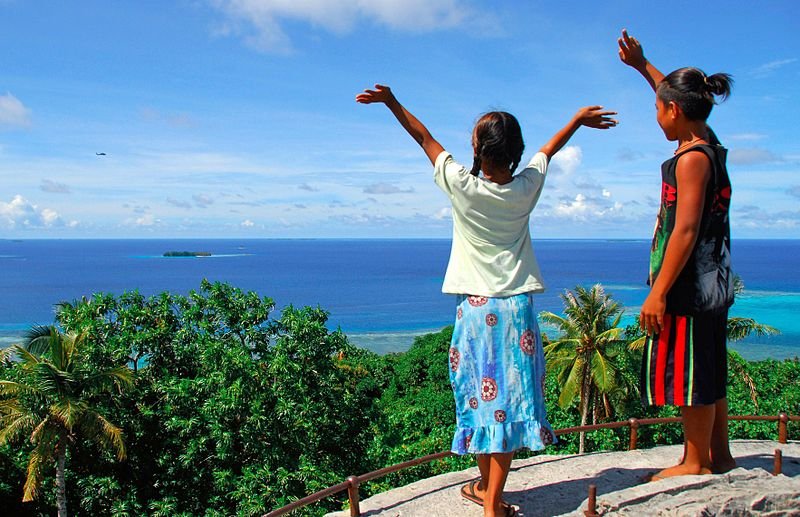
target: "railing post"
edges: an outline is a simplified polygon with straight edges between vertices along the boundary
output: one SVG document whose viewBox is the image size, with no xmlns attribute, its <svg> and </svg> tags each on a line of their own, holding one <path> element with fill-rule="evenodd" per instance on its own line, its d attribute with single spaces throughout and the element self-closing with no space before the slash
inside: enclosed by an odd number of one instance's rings
<svg viewBox="0 0 800 517">
<path fill-rule="evenodd" d="M 781 449 L 775 449 L 773 475 L 776 476 L 782 473 L 782 453 Z"/>
<path fill-rule="evenodd" d="M 359 504 L 359 487 L 360 483 L 357 476 L 351 476 L 346 479 L 349 483 L 348 492 L 349 503 L 350 507 L 350 517 L 359 517 L 361 516 Z"/>
<path fill-rule="evenodd" d="M 584 517 L 599 517 L 596 511 L 596 485 L 590 483 L 589 488 L 589 492 L 587 504 L 587 509 L 584 513 Z"/>
<path fill-rule="evenodd" d="M 778 439 L 779 443 L 786 444 L 787 442 L 788 434 L 787 429 L 788 415 L 783 412 L 779 414 L 779 434 Z"/>
<path fill-rule="evenodd" d="M 639 421 L 635 418 L 630 418 L 628 421 L 630 429 L 630 433 L 629 450 L 635 450 L 637 447 L 638 435 Z"/>
</svg>

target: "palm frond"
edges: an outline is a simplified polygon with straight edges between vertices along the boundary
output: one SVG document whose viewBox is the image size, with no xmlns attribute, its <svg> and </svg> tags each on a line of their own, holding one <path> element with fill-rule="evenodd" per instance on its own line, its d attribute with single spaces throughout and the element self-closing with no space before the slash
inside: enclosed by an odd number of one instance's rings
<svg viewBox="0 0 800 517">
<path fill-rule="evenodd" d="M 27 350 L 24 346 L 14 345 L 12 348 L 14 349 L 14 353 L 16 353 L 21 364 L 23 368 L 29 368 L 41 362 L 40 357 L 34 354 Z"/>
<path fill-rule="evenodd" d="M 24 335 L 24 348 L 31 353 L 37 356 L 43 356 L 50 348 L 50 344 L 54 334 L 57 334 L 57 329 L 52 326 L 33 325 Z"/>
<path fill-rule="evenodd" d="M 114 425 L 97 412 L 93 411 L 87 411 L 84 415 L 80 426 L 86 431 L 89 438 L 92 439 L 101 446 L 111 449 L 115 452 L 119 460 L 125 460 L 126 454 L 122 429 Z"/>
<path fill-rule="evenodd" d="M 24 394 L 29 393 L 34 390 L 28 385 L 13 381 L 0 380 L 0 396 L 9 397 L 17 397 Z"/>
<path fill-rule="evenodd" d="M 643 349 L 645 345 L 648 336 L 644 335 L 630 342 L 628 345 L 629 350 L 634 351 Z"/>
<path fill-rule="evenodd" d="M 541 311 L 538 316 L 541 320 L 546 323 L 557 327 L 564 332 L 568 330 L 570 326 L 569 320 L 563 317 L 548 311 Z"/>
<path fill-rule="evenodd" d="M 133 378 L 134 374 L 132 370 L 126 366 L 118 366 L 90 376 L 84 379 L 85 389 L 92 392 L 106 391 L 114 388 L 129 387 L 133 384 Z"/>
<path fill-rule="evenodd" d="M 615 384 L 616 367 L 602 354 L 600 350 L 595 350 L 591 362 L 591 373 L 593 382 L 600 392 L 607 392 L 613 388 Z"/>
<path fill-rule="evenodd" d="M 50 407 L 50 414 L 54 416 L 56 420 L 60 422 L 70 433 L 81 418 L 82 414 L 87 411 L 87 402 L 68 397 L 64 397 L 55 404 Z"/>
<path fill-rule="evenodd" d="M 44 450 L 41 446 L 37 446 L 30 454 L 22 502 L 30 502 L 34 500 L 38 497 L 44 472 L 43 471 L 47 464 L 52 462 L 53 458 L 51 451 Z"/>
<path fill-rule="evenodd" d="M 752 318 L 732 317 L 728 319 L 726 333 L 729 341 L 737 341 L 742 339 L 751 335 L 759 336 L 767 336 L 781 333 L 778 329 L 769 325 L 759 323 Z"/>
<path fill-rule="evenodd" d="M 559 396 L 558 402 L 561 407 L 565 408 L 569 406 L 579 394 L 582 382 L 582 374 L 584 362 L 582 358 L 577 357 L 568 373 L 565 380 L 561 384 L 561 392 Z"/>
<path fill-rule="evenodd" d="M 35 427 L 36 421 L 32 414 L 22 411 L 7 414 L 2 420 L 2 428 L 0 431 L 0 444 L 4 444 L 16 441 L 19 435 L 27 432 Z"/>
</svg>

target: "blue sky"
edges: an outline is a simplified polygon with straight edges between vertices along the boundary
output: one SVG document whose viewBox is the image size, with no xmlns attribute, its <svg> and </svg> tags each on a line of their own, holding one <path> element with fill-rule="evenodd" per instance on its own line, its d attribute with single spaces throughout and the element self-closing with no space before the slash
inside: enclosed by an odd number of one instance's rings
<svg viewBox="0 0 800 517">
<path fill-rule="evenodd" d="M 556 158 L 531 224 L 534 238 L 647 238 L 652 232 L 660 184 L 659 166 L 674 150 L 656 125 L 653 94 L 637 73 L 618 62 L 616 37 L 623 26 L 642 41 L 647 57 L 665 72 L 687 65 L 731 73 L 736 81 L 732 97 L 713 111 L 709 122 L 730 149 L 729 168 L 734 186 L 732 221 L 735 238 L 800 238 L 800 140 L 797 125 L 800 115 L 800 39 L 797 35 L 800 1 L 731 1 L 708 17 L 697 2 L 644 3 L 439 0 L 182 0 L 171 2 L 47 2 L 0 0 L 0 238 L 168 237 L 449 237 L 451 221 L 446 197 L 434 187 L 426 157 L 383 107 L 356 105 L 355 94 L 377 82 L 391 85 L 397 96 L 461 162 L 470 163 L 469 133 L 478 114 L 498 108 L 515 113 L 522 125 L 529 156 L 581 106 L 598 103 L 619 112 L 620 127 L 605 132 L 582 129 Z"/>
</svg>

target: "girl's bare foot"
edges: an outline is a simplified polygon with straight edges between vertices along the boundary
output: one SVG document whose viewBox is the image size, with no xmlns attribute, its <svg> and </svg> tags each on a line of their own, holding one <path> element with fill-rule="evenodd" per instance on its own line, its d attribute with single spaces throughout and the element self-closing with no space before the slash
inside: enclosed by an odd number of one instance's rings
<svg viewBox="0 0 800 517">
<path fill-rule="evenodd" d="M 657 473 L 652 475 L 648 481 L 652 482 L 662 480 L 667 478 L 688 475 L 705 475 L 712 474 L 712 470 L 708 468 L 697 465 L 688 465 L 683 463 L 665 469 Z"/>
</svg>

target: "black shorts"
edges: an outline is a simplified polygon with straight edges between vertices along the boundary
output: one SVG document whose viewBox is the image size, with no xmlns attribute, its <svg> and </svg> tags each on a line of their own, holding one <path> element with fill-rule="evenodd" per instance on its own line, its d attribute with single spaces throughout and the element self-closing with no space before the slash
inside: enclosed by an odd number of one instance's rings
<svg viewBox="0 0 800 517">
<path fill-rule="evenodd" d="M 714 313 L 703 313 L 693 316 L 665 314 L 662 332 L 646 339 L 641 376 L 641 394 L 644 405 L 660 406 L 666 405 L 685 406 L 708 405 L 726 397 L 727 377 L 727 353 L 726 342 L 727 310 Z"/>
</svg>

